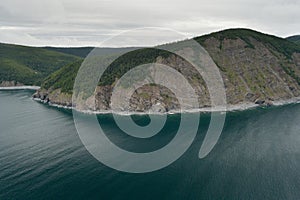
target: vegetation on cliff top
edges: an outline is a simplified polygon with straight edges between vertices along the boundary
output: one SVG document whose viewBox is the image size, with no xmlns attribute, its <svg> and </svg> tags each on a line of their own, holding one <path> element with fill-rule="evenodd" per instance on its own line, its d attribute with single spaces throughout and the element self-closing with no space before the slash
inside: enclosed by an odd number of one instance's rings
<svg viewBox="0 0 300 200">
<path fill-rule="evenodd" d="M 73 63 L 67 65 L 63 67 L 57 71 L 48 76 L 43 82 L 41 86 L 43 88 L 48 89 L 50 88 L 54 90 L 60 88 L 62 93 L 72 93 L 74 82 L 78 71 L 80 67 L 83 60 L 79 60 Z"/>
<path fill-rule="evenodd" d="M 286 39 L 275 36 L 262 33 L 249 29 L 229 29 L 221 31 L 194 38 L 203 45 L 204 41 L 212 37 L 216 38 L 222 41 L 225 39 L 235 39 L 239 38 L 243 40 L 248 46 L 247 47 L 251 48 L 255 48 L 251 41 L 251 37 L 252 38 L 264 44 L 265 45 L 270 47 L 286 56 L 287 58 L 291 58 L 292 54 L 296 52 L 300 52 L 300 47 L 296 44 Z"/>
<path fill-rule="evenodd" d="M 144 48 L 142 49 L 137 49 L 130 52 L 126 54 L 121 56 L 113 62 L 112 62 L 104 73 L 100 80 L 98 85 L 103 86 L 110 85 L 114 83 L 117 78 L 119 78 L 128 71 L 134 67 L 140 65 L 148 63 L 153 63 L 158 56 L 166 57 L 169 53 L 168 52 L 151 48 Z M 53 73 L 45 79 L 42 85 L 42 88 L 49 89 L 51 88 L 52 90 L 60 88 L 63 92 L 68 93 L 72 93 L 74 82 L 78 71 L 83 60 L 80 60 L 68 65 Z M 89 75 L 87 74 L 87 78 L 86 82 L 88 82 Z M 103 56 L 104 55 L 100 55 L 96 54 L 99 56 Z M 104 56 L 105 58 L 110 56 Z"/>
</svg>

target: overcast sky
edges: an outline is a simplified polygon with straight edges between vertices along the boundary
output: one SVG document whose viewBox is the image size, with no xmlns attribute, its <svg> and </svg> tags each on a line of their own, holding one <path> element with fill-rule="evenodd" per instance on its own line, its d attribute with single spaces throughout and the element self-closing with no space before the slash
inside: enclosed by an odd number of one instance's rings
<svg viewBox="0 0 300 200">
<path fill-rule="evenodd" d="M 283 37 L 300 34 L 300 0 L 204 0 L 98 0 L 0 0 L 0 42 L 13 43 L 35 46 L 43 46 L 47 45 L 54 46 L 96 46 L 102 41 L 123 31 L 144 27 L 160 27 L 174 29 L 189 36 L 196 36 L 211 32 L 234 27 L 243 27 L 253 29 Z M 156 32 L 156 36 L 161 38 L 162 41 L 166 42 L 177 39 L 162 33 Z M 151 45 L 154 41 L 145 37 L 143 45 Z M 131 45 L 125 40 L 122 45 Z"/>
</svg>

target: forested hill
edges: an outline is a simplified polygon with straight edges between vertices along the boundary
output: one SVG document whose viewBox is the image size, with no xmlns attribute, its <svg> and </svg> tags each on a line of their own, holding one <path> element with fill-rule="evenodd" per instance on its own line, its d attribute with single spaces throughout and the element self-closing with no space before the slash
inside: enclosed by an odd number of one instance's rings
<svg viewBox="0 0 300 200">
<path fill-rule="evenodd" d="M 71 65 L 73 63 L 79 63 L 76 61 L 83 59 L 95 48 L 91 47 L 73 47 L 69 48 L 45 47 L 31 47 L 19 45 L 9 44 L 0 43 L 0 86 L 28 85 L 41 85 L 44 79 L 52 73 L 62 68 L 62 67 Z M 134 46 L 129 48 L 98 48 L 98 55 L 108 55 L 122 51 L 125 49 L 134 50 Z"/>
<path fill-rule="evenodd" d="M 47 50 L 43 48 L 33 47 L 28 47 L 19 45 L 7 44 L 0 43 L 0 84 L 5 84 L 5 82 L 9 82 L 13 85 L 18 83 L 28 85 L 40 85 L 43 79 L 55 71 L 66 65 L 74 62 L 79 59 L 79 57 L 72 55 L 54 51 Z"/>
<path fill-rule="evenodd" d="M 248 29 L 230 29 L 194 38 L 197 41 L 206 49 L 220 70 L 224 81 L 227 97 L 228 104 L 235 104 L 247 102 L 269 102 L 288 99 L 300 96 L 300 46 L 293 42 L 286 39 Z M 166 52 L 150 48 L 134 50 L 113 62 L 101 79 L 95 95 L 96 99 L 96 109 L 110 110 L 110 94 L 115 83 L 122 75 L 135 66 L 142 64 L 155 62 L 167 65 L 172 67 L 184 75 L 194 88 L 199 96 L 199 102 L 200 106 L 205 107 L 210 105 L 209 98 L 209 93 L 202 78 L 182 59 Z M 53 103 L 67 105 L 71 103 L 72 86 L 80 65 L 80 60 L 79 62 L 69 65 L 49 76 L 42 85 L 42 89 L 36 94 L 36 97 L 42 97 Z M 175 97 L 168 93 L 165 89 L 154 86 L 149 86 L 137 91 L 136 96 L 132 96 L 132 110 L 144 111 L 150 108 L 152 104 L 160 103 L 166 107 L 166 110 L 177 109 L 178 105 Z M 89 108 L 88 104 L 85 109 Z"/>
<path fill-rule="evenodd" d="M 299 46 L 300 44 L 300 35 L 294 35 L 296 36 L 291 36 L 286 38 L 287 40 L 297 43 Z"/>
</svg>

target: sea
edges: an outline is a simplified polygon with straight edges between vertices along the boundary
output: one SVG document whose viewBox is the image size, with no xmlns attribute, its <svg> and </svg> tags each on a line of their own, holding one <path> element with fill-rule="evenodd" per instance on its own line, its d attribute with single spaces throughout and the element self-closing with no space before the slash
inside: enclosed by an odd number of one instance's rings
<svg viewBox="0 0 300 200">
<path fill-rule="evenodd" d="M 31 98 L 34 91 L 26 90 L 10 91 L 0 91 L 0 199 L 26 199 L 30 200 L 41 199 L 102 199 L 106 200 L 121 199 L 132 200 L 193 199 L 300 199 L 300 104 L 292 104 L 265 108 L 260 107 L 242 111 L 228 112 L 220 138 L 210 153 L 204 158 L 199 159 L 199 151 L 207 132 L 211 118 L 211 113 L 201 113 L 197 134 L 188 149 L 176 160 L 163 168 L 149 172 L 141 173 L 133 173 L 115 169 L 96 159 L 87 149 L 81 140 L 76 128 L 71 110 L 52 107 L 35 101 Z M 137 138 L 123 133 L 118 127 L 112 114 L 101 114 L 96 116 L 98 121 L 110 140 L 116 145 L 128 151 L 140 153 L 150 152 L 162 148 L 173 140 L 180 124 L 180 114 L 168 115 L 165 125 L 157 135 L 149 138 Z M 150 121 L 147 115 L 123 116 L 125 121 L 129 117 L 141 126 L 146 126 Z M 114 157 L 123 161 L 119 165 L 128 165 L 125 158 Z"/>
</svg>

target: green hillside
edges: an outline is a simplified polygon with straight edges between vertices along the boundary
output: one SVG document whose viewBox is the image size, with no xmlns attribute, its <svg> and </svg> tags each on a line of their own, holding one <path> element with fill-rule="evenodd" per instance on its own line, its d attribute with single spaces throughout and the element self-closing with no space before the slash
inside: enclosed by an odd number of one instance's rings
<svg viewBox="0 0 300 200">
<path fill-rule="evenodd" d="M 154 62 L 158 56 L 166 57 L 171 54 L 165 51 L 149 48 L 144 48 L 142 49 L 137 49 L 130 52 L 120 57 L 112 63 L 107 69 L 99 81 L 99 85 L 102 86 L 109 85 L 113 84 L 117 77 L 119 78 L 133 67 L 144 64 Z M 81 60 L 66 66 L 59 70 L 53 73 L 45 79 L 42 85 L 43 88 L 48 89 L 50 88 L 53 89 L 61 88 L 64 92 L 68 93 L 72 93 L 74 81 L 80 66 L 83 60 Z M 97 51 L 97 56 L 105 56 L 105 58 L 109 58 L 109 55 L 102 55 L 102 49 L 99 49 L 99 54 Z M 87 74 L 87 82 L 89 81 L 88 78 L 89 76 Z"/>
<path fill-rule="evenodd" d="M 76 56 L 48 50 L 42 48 L 21 46 L 20 45 L 4 44 L 0 43 L 0 83 L 3 81 L 13 81 L 28 85 L 33 85 L 31 84 L 39 85 L 42 80 L 50 74 L 64 66 L 75 61 L 80 59 Z"/>
<path fill-rule="evenodd" d="M 288 40 L 292 42 L 294 42 L 299 45 L 300 45 L 300 35 L 294 35 L 296 36 L 292 36 L 285 38 Z"/>
<path fill-rule="evenodd" d="M 61 88 L 63 93 L 71 93 L 72 91 L 75 79 L 76 76 L 81 64 L 83 60 L 79 60 L 75 62 L 67 65 L 63 67 L 57 71 L 48 76 L 43 82 L 42 84 L 42 88 L 44 88 L 49 89 L 51 86 L 51 89 L 56 89 Z"/>
<path fill-rule="evenodd" d="M 254 46 L 251 41 L 251 37 L 252 38 L 273 49 L 289 58 L 291 57 L 292 53 L 296 52 L 300 52 L 300 47 L 293 42 L 292 42 L 286 39 L 275 36 L 262 33 L 249 29 L 228 29 L 221 31 L 217 32 L 195 38 L 196 40 L 202 44 L 203 44 L 205 40 L 212 37 L 216 38 L 221 41 L 222 41 L 226 38 L 227 39 L 235 39 L 239 38 L 243 40 L 247 45 L 246 47 L 249 48 L 254 48 Z M 222 48 L 221 44 L 219 48 Z"/>
<path fill-rule="evenodd" d="M 253 38 L 267 46 L 270 50 L 285 55 L 287 59 L 290 59 L 292 52 L 300 52 L 300 48 L 294 43 L 284 39 L 278 37 L 257 32 L 252 30 L 246 29 L 229 29 L 227 30 L 218 32 L 194 38 L 202 45 L 205 46 L 205 41 L 210 38 L 215 38 L 221 41 L 225 39 L 235 39 L 239 38 L 245 41 L 247 45 L 245 48 L 250 48 L 255 49 L 254 45 L 251 42 L 251 38 Z M 114 61 L 109 67 L 104 74 L 99 82 L 99 86 L 112 85 L 116 79 L 120 78 L 122 75 L 135 66 L 143 64 L 148 63 L 154 62 L 158 56 L 167 57 L 171 54 L 170 53 L 163 51 L 151 48 L 145 48 L 132 51 Z M 79 69 L 81 62 L 76 62 L 71 65 L 67 66 L 51 75 L 46 80 L 43 84 L 44 89 L 48 89 L 51 87 L 55 88 L 60 88 L 64 91 L 68 93 L 72 92 L 72 85 L 73 85 L 77 70 Z M 222 71 L 222 66 L 219 66 L 221 69 Z M 288 71 L 286 68 L 282 69 Z M 219 48 L 222 48 L 221 44 Z"/>
</svg>

